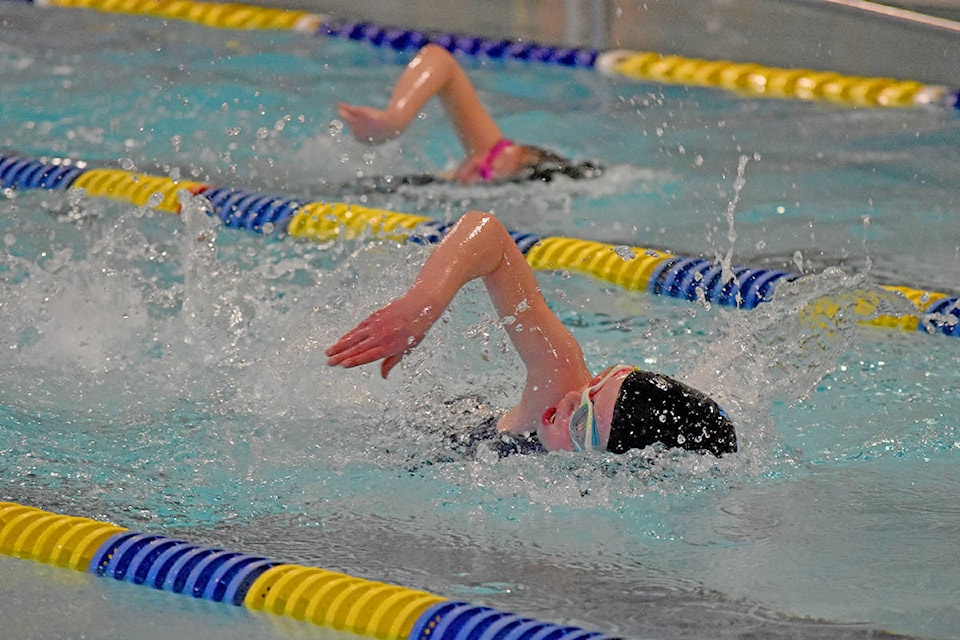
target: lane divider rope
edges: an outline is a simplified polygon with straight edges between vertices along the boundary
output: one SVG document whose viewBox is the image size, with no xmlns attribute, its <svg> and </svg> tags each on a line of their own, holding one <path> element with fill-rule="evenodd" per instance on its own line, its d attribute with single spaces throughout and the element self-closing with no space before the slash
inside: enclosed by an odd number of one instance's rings
<svg viewBox="0 0 960 640">
<path fill-rule="evenodd" d="M 555 640 L 614 640 L 601 632 L 536 620 L 478 605 L 450 600 L 422 591 L 359 578 L 327 570 L 274 561 L 261 557 L 196 545 L 167 536 L 132 531 L 118 526 L 81 517 L 62 515 L 11 502 L 0 502 L 0 554 L 40 562 L 205 600 L 257 610 L 380 640 L 532 640 L 536 638 Z"/>
<path fill-rule="evenodd" d="M 322 14 L 235 3 L 221 3 L 186 0 L 33 0 L 33 4 L 183 20 L 216 28 L 293 30 L 314 35 L 343 38 L 401 51 L 416 50 L 428 43 L 437 44 L 456 54 L 493 59 L 509 59 L 597 70 L 606 75 L 623 77 L 639 81 L 723 89 L 744 96 L 820 101 L 853 107 L 942 107 L 960 109 L 960 89 L 894 78 L 849 76 L 830 71 L 775 67 L 746 62 L 701 59 L 653 52 L 622 50 L 602 51 L 590 48 L 549 46 L 533 42 L 481 37 L 449 32 L 411 30 L 362 22 L 340 22 Z"/>
<path fill-rule="evenodd" d="M 437 243 L 451 224 L 421 216 L 345 203 L 305 202 L 295 198 L 273 196 L 121 170 L 91 169 L 84 164 L 61 159 L 44 161 L 13 155 L 0 155 L 0 189 L 82 190 L 87 196 L 113 198 L 178 214 L 182 197 L 201 196 L 209 203 L 209 214 L 220 219 L 225 226 L 271 235 L 284 234 L 294 238 L 325 242 L 368 236 L 423 243 Z M 799 279 L 803 275 L 780 270 L 724 265 L 701 257 L 680 256 L 667 251 L 513 231 L 509 232 L 533 269 L 581 273 L 629 290 L 644 290 L 653 294 L 681 300 L 696 301 L 749 310 L 773 298 L 778 284 Z M 824 325 L 852 311 L 862 324 L 960 337 L 960 303 L 955 296 L 902 286 L 882 286 L 878 291 L 858 293 L 854 301 L 825 297 L 814 301 L 804 309 L 803 316 L 808 322 Z M 915 312 L 894 315 L 886 312 L 891 298 L 911 302 Z"/>
<path fill-rule="evenodd" d="M 724 60 L 706 60 L 648 52 L 610 51 L 599 57 L 597 67 L 608 75 L 619 75 L 637 80 L 723 89 L 744 96 L 821 101 L 854 107 L 915 107 L 940 105 L 960 109 L 960 92 L 938 85 L 928 85 L 916 81 L 879 77 L 846 76 L 835 72 L 772 67 L 751 63 L 743 63 Z"/>
<path fill-rule="evenodd" d="M 191 22 L 209 27 L 240 30 L 293 30 L 314 34 L 323 21 L 323 16 L 304 11 L 289 10 L 237 3 L 222 3 L 187 0 L 33 0 L 33 5 L 95 10 L 100 12 L 150 16 Z"/>
</svg>

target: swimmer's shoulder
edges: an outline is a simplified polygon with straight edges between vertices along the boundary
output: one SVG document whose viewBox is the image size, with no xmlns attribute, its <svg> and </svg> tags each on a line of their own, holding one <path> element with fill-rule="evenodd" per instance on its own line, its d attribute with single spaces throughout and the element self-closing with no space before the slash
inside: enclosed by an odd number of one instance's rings
<svg viewBox="0 0 960 640">
<path fill-rule="evenodd" d="M 535 433 L 518 434 L 498 431 L 497 424 L 500 416 L 490 416 L 480 424 L 463 431 L 452 434 L 447 438 L 453 450 L 474 456 L 478 447 L 485 446 L 497 453 L 499 459 L 512 455 L 528 455 L 546 453 L 546 449 L 542 445 Z"/>
</svg>

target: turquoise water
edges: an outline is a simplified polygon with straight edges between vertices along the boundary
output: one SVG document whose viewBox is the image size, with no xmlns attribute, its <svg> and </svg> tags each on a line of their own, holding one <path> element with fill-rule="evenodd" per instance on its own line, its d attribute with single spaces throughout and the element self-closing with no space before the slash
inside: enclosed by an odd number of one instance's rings
<svg viewBox="0 0 960 640">
<path fill-rule="evenodd" d="M 539 617 L 636 637 L 868 637 L 873 629 L 936 639 L 952 637 L 959 622 L 960 561 L 955 552 L 959 403 L 955 389 L 960 346 L 956 339 L 838 324 L 829 331 L 802 325 L 797 314 L 816 295 L 856 296 L 882 282 L 957 294 L 960 248 L 951 224 L 960 200 L 955 184 L 959 120 L 948 112 L 856 110 L 606 79 L 590 72 L 493 63 L 470 67 L 485 100 L 509 136 L 606 163 L 609 171 L 596 183 L 415 190 L 389 196 L 362 196 L 340 186 L 360 175 L 431 171 L 456 161 L 460 149 L 435 105 L 401 142 L 370 150 L 344 136 L 334 117 L 337 99 L 382 101 L 406 57 L 355 44 L 286 34 L 223 32 L 177 23 L 2 4 L 0 147 L 36 157 L 58 157 L 300 198 L 345 200 L 450 220 L 471 207 L 491 209 L 511 228 L 654 247 L 809 274 L 756 312 L 737 312 L 647 296 L 562 272 L 538 275 L 551 304 L 576 333 L 593 368 L 623 359 L 685 378 L 717 395 L 740 422 L 742 453 L 720 461 L 673 453 L 591 458 L 558 453 L 536 459 L 452 456 L 444 437 L 511 406 L 523 373 L 479 286 L 470 287 L 402 369 L 383 382 L 371 371 L 332 372 L 324 366 L 323 348 L 358 319 L 409 285 L 427 248 L 364 240 L 322 246 L 223 229 L 190 209 L 180 218 L 119 203 L 45 192 L 5 193 L 0 201 L 0 287 L 0 498 L 403 585 Z M 35 638 L 69 635 L 41 614 L 64 599 L 76 606 L 75 629 L 91 637 L 126 637 L 124 625 L 104 625 L 90 610 L 107 606 L 112 620 L 152 608 L 198 635 L 312 636 L 318 630 L 243 623 L 245 612 L 218 612 L 171 595 L 77 578 L 7 559 L 0 572 L 16 578 L 0 601 L 23 616 Z M 142 635 L 171 638 L 181 629 L 157 624 Z"/>
</svg>

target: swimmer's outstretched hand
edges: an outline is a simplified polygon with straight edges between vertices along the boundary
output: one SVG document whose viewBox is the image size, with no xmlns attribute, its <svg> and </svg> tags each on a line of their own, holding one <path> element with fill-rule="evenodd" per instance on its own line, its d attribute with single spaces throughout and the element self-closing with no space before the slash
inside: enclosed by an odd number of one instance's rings
<svg viewBox="0 0 960 640">
<path fill-rule="evenodd" d="M 391 120 L 386 111 L 370 107 L 338 103 L 338 112 L 340 116 L 346 123 L 354 136 L 358 141 L 369 144 L 381 144 L 398 136 L 402 131 Z"/>
<path fill-rule="evenodd" d="M 426 333 L 442 312 L 422 301 L 414 302 L 409 294 L 398 298 L 369 316 L 345 334 L 334 344 L 327 349 L 328 365 L 349 368 L 381 360 L 381 376 L 386 378 L 391 369 L 402 360 L 403 356 L 421 342 Z"/>
</svg>

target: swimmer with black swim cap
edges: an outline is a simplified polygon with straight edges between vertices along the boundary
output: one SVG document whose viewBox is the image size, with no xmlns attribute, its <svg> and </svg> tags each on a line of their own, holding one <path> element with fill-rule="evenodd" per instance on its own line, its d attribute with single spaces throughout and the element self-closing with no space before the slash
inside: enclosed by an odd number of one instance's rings
<svg viewBox="0 0 960 640">
<path fill-rule="evenodd" d="M 456 223 L 428 257 L 410 290 L 370 315 L 326 350 L 329 365 L 349 368 L 381 360 L 381 375 L 385 378 L 410 350 L 420 343 L 463 285 L 481 277 L 500 318 L 513 317 L 509 336 L 526 368 L 526 379 L 519 403 L 497 420 L 496 431 L 511 434 L 534 433 L 545 450 L 604 450 L 617 453 L 654 444 L 720 456 L 737 451 L 735 427 L 726 413 L 705 394 L 666 376 L 623 365 L 614 366 L 592 379 L 577 340 L 549 308 L 538 287 L 534 273 L 508 232 L 492 214 L 470 211 Z"/>
<path fill-rule="evenodd" d="M 581 404 L 566 419 L 574 450 L 603 450 L 615 453 L 623 453 L 631 449 L 641 449 L 658 443 L 667 448 L 680 448 L 719 456 L 737 451 L 735 429 L 726 412 L 714 401 L 703 393 L 667 376 L 624 365 L 618 365 L 608 369 L 593 379 L 581 394 Z M 558 408 L 551 408 L 543 415 L 543 422 L 556 422 Z M 602 395 L 605 387 L 611 390 Z"/>
<path fill-rule="evenodd" d="M 395 86 L 388 105 L 385 109 L 342 103 L 338 103 L 338 112 L 358 141 L 370 144 L 380 144 L 400 135 L 434 95 L 439 97 L 465 151 L 466 157 L 454 171 L 440 176 L 412 176 L 405 184 L 416 185 L 441 181 L 469 184 L 502 182 L 549 181 L 561 175 L 576 179 L 598 177 L 602 171 L 601 166 L 591 162 L 575 163 L 557 154 L 537 147 L 518 144 L 506 138 L 480 101 L 468 77 L 456 60 L 446 49 L 434 44 L 424 46 L 402 73 Z M 402 177 L 392 182 L 393 188 L 406 182 Z"/>
</svg>

